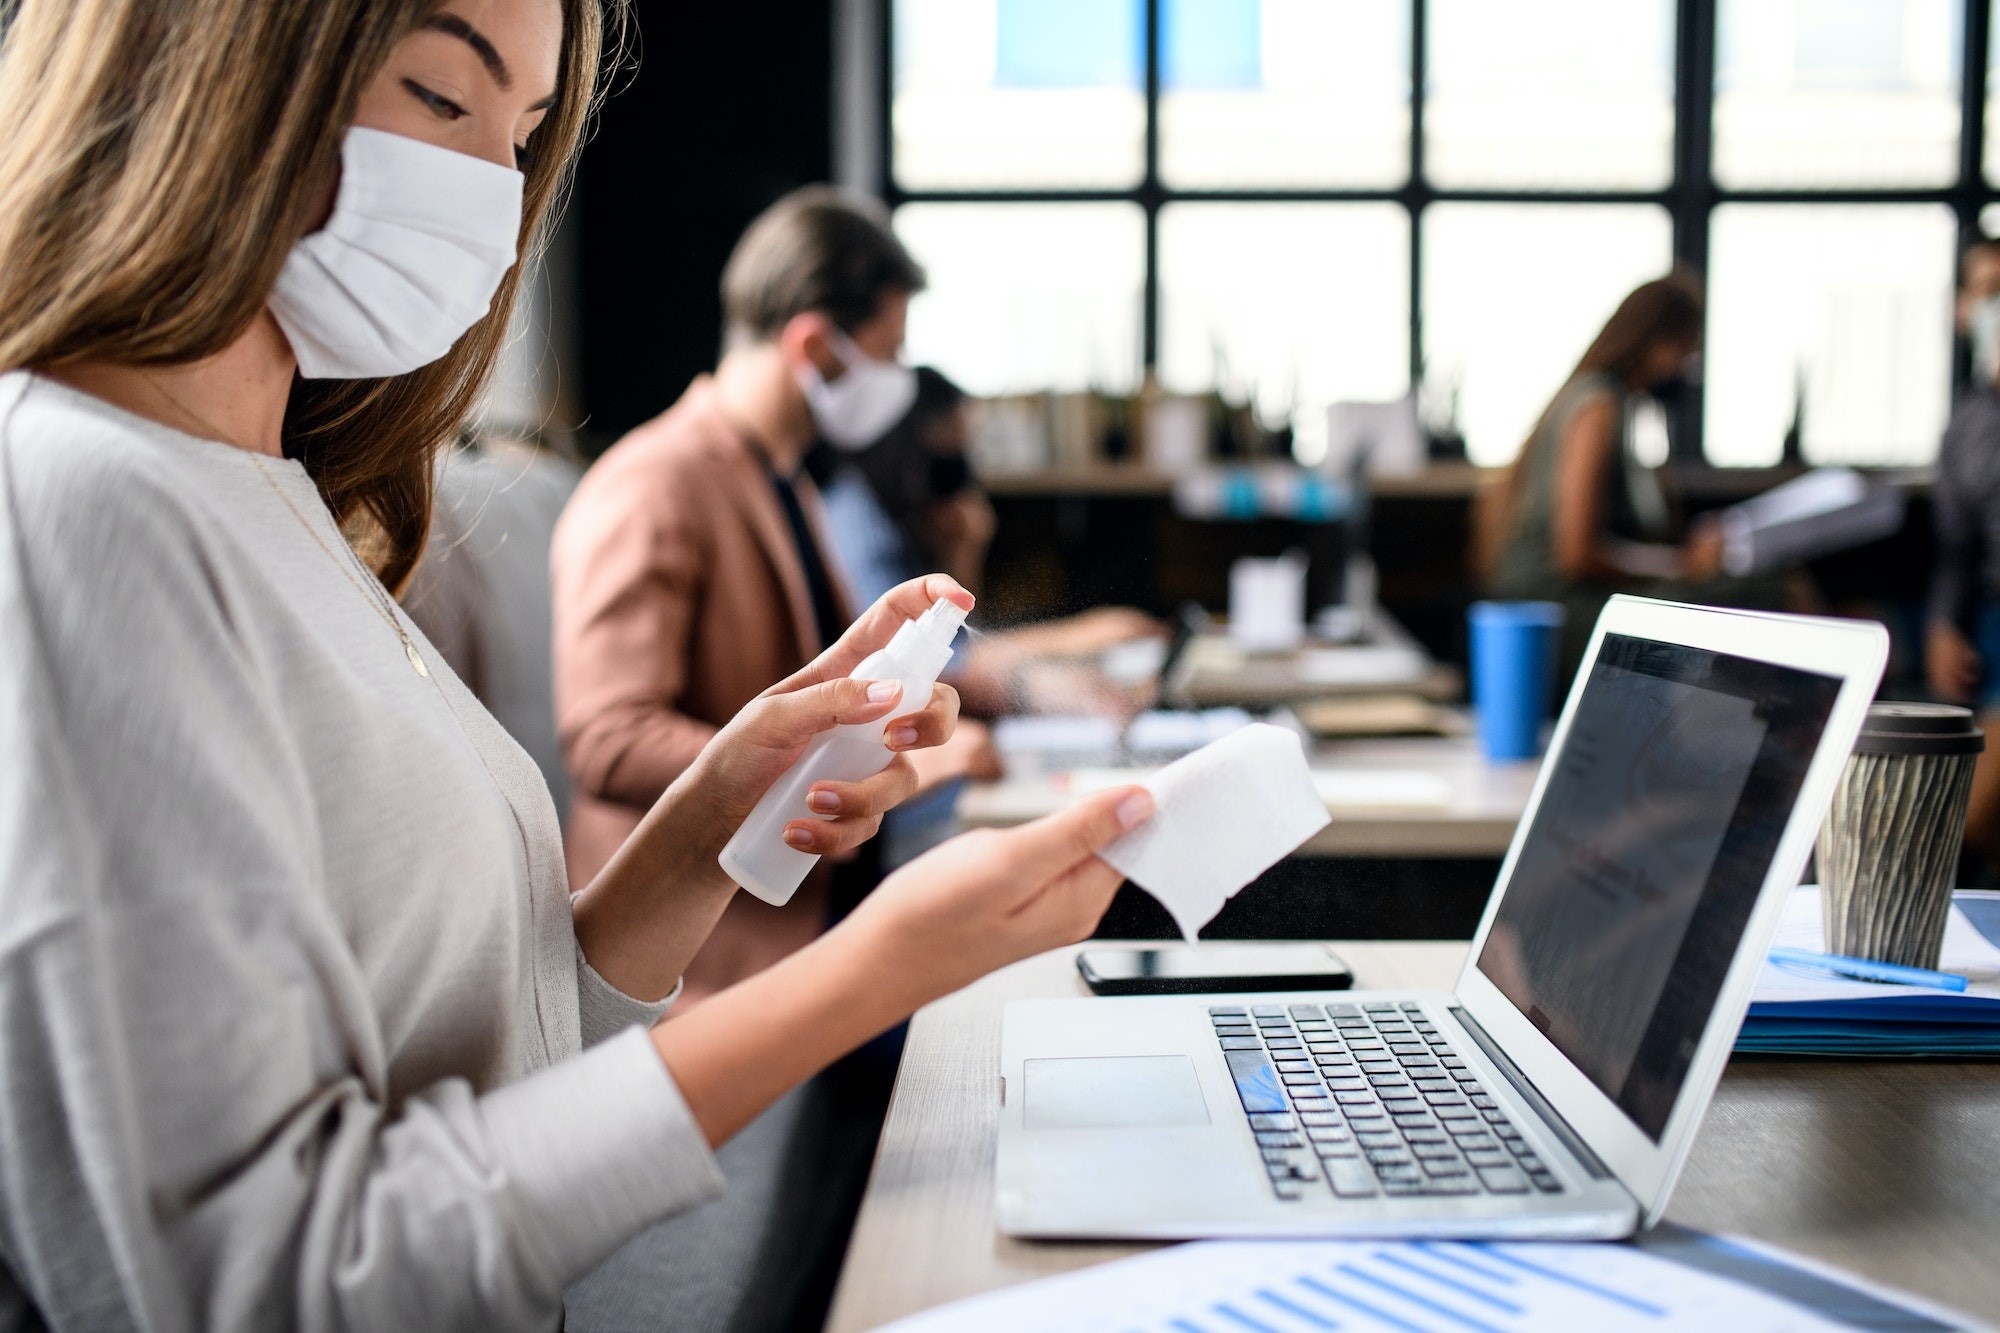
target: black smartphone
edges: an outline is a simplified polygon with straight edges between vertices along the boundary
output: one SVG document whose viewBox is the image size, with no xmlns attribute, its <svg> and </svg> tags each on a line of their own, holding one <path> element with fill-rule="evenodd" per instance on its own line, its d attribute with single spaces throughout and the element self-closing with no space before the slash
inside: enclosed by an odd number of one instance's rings
<svg viewBox="0 0 2000 1333">
<path fill-rule="evenodd" d="M 1353 987 L 1353 973 L 1328 946 L 1312 943 L 1249 942 L 1086 950 L 1077 957 L 1077 967 L 1085 983 L 1098 995 L 1188 994 L 1343 989 Z"/>
</svg>

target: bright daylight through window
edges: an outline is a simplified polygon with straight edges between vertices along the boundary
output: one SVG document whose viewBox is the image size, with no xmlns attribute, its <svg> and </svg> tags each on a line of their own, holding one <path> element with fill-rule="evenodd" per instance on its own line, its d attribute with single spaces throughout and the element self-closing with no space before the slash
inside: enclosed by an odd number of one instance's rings
<svg viewBox="0 0 2000 1333">
<path fill-rule="evenodd" d="M 1310 440 L 1333 401 L 1390 401 L 1418 389 L 1428 423 L 1455 427 L 1476 463 L 1506 462 L 1621 294 L 1680 259 L 1707 277 L 1709 374 L 1680 439 L 1718 465 L 1772 464 L 1792 442 L 1806 461 L 1908 466 L 1930 459 L 1952 396 L 1953 350 L 1948 309 L 1956 253 L 2000 192 L 2000 144 L 1986 128 L 1996 58 L 1966 87 L 1965 0 L 1180 0 L 892 0 L 883 139 L 898 231 L 941 280 L 913 306 L 909 349 L 984 393 L 1134 390 L 1151 367 L 1167 392 L 1220 392 Z"/>
</svg>

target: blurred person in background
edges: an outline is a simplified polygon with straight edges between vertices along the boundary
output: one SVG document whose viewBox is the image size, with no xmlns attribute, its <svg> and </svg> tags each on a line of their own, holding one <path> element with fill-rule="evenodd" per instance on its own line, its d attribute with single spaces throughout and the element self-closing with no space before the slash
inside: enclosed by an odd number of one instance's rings
<svg viewBox="0 0 2000 1333">
<path fill-rule="evenodd" d="M 1699 603 L 1776 604 L 1776 593 L 1721 576 L 1723 542 L 1719 527 L 1699 522 L 1684 534 L 1655 469 L 1635 456 L 1627 430 L 1633 402 L 1679 381 L 1701 351 L 1704 296 L 1694 276 L 1678 271 L 1638 287 L 1623 299 L 1535 426 L 1512 465 L 1480 498 L 1475 515 L 1474 550 L 1476 569 L 1497 598 L 1556 601 L 1566 608 L 1558 677 L 1565 683 L 1579 664 L 1597 616 L 1611 595 L 1626 592 Z"/>
<path fill-rule="evenodd" d="M 961 387 L 932 367 L 918 367 L 911 409 L 886 434 L 856 450 L 817 445 L 807 461 L 821 479 L 830 529 L 844 571 L 860 598 L 927 570 L 940 569 L 976 591 L 982 584 L 986 556 L 996 530 L 994 512 L 968 461 L 972 404 Z M 967 713 L 991 718 L 1018 712 L 1099 712 L 1126 718 L 1151 700 L 1109 680 L 1096 664 L 1107 648 L 1167 633 L 1161 622 L 1131 607 L 1103 607 L 1064 617 L 986 632 L 963 641 L 947 676 L 958 689 Z"/>
<path fill-rule="evenodd" d="M 1925 670 L 1929 687 L 1941 700 L 1975 707 L 1989 740 L 1976 770 L 1967 819 L 1967 843 L 1991 863 L 2000 863 L 2000 385 L 2000 239 L 1980 238 L 1962 255 L 1955 311 L 1958 330 L 1971 344 L 1972 377 L 1943 434 L 1931 492 L 1937 553 L 1926 607 Z"/>
</svg>

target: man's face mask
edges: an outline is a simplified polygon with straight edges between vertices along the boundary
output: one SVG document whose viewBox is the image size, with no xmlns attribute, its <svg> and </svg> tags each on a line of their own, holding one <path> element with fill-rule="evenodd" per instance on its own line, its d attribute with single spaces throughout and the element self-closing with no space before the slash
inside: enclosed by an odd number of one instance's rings
<svg viewBox="0 0 2000 1333">
<path fill-rule="evenodd" d="M 797 375 L 819 434 L 830 443 L 852 453 L 875 443 L 904 417 L 916 399 L 918 388 L 915 369 L 899 362 L 873 360 L 839 330 L 832 331 L 832 347 L 845 368 L 839 378 L 829 381 L 809 362 Z"/>
</svg>

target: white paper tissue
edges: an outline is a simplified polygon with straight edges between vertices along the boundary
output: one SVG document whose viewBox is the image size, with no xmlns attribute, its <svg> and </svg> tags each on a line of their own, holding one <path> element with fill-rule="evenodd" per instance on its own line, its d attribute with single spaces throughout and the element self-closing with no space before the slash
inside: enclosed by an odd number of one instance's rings
<svg viewBox="0 0 2000 1333">
<path fill-rule="evenodd" d="M 1234 894 L 1330 822 L 1296 733 L 1266 723 L 1246 727 L 1169 765 L 1143 783 L 1155 797 L 1156 813 L 1147 824 L 1114 842 L 1101 854 L 1104 860 L 1160 900 L 1190 942 Z"/>
</svg>

